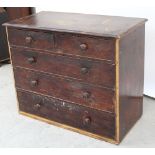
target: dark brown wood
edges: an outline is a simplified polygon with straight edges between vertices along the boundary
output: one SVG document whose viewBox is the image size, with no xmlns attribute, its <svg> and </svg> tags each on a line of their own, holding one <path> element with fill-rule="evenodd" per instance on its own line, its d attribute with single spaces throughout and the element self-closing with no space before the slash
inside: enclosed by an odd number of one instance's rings
<svg viewBox="0 0 155 155">
<path fill-rule="evenodd" d="M 56 99 L 43 96 L 32 93 L 19 90 L 17 90 L 17 94 L 19 102 L 19 106 L 20 110 L 29 113 L 39 116 L 61 123 L 65 124 L 93 133 L 107 137 L 114 138 L 115 134 L 115 129 L 114 131 L 115 123 L 115 119 L 114 115 L 100 111 L 98 111 L 94 109 L 88 108 L 74 104 Z"/>
<path fill-rule="evenodd" d="M 31 7 L 6 7 L 5 9 L 9 17 L 9 20 L 12 20 L 20 18 L 26 16 L 30 15 L 34 13 L 35 13 L 35 8 Z"/>
<path fill-rule="evenodd" d="M 19 88 L 27 90 L 36 92 L 38 93 L 47 95 L 62 99 L 64 100 L 73 102 L 77 104 L 80 104 L 98 109 L 107 111 L 112 112 L 114 112 L 114 104 L 113 102 L 115 98 L 113 90 L 92 86 L 88 84 L 79 82 L 68 78 L 68 79 L 56 76 L 32 71 L 21 68 L 14 68 L 15 79 L 16 83 L 16 87 Z M 86 97 L 85 93 L 90 93 L 90 95 Z"/>
<path fill-rule="evenodd" d="M 121 140 L 140 117 L 142 115 L 143 99 L 143 95 L 144 75 L 144 45 L 145 31 L 145 27 L 146 26 L 142 25 L 135 30 L 124 37 L 120 40 L 120 52 L 119 56 L 120 62 L 120 67 L 119 71 L 120 77 L 119 83 L 120 83 L 119 87 L 120 87 L 119 91 L 120 99 L 119 97 L 120 107 L 120 138 Z"/>
<path fill-rule="evenodd" d="M 18 48 L 11 48 L 12 58 L 13 65 L 40 71 L 56 74 L 64 76 L 70 77 L 81 80 L 83 82 L 90 83 L 110 88 L 115 88 L 115 65 L 107 61 L 95 61 L 87 58 L 80 58 L 64 56 L 60 55 L 50 54 L 45 54 L 44 51 L 37 51 L 24 48 Z"/>
<path fill-rule="evenodd" d="M 9 52 L 8 48 L 6 32 L 5 27 L 2 27 L 2 24 L 10 20 L 16 19 L 22 17 L 29 15 L 35 12 L 35 9 L 30 7 L 3 7 L 5 8 L 0 8 L 0 62 L 7 62 L 5 61 L 9 62 Z"/>
<path fill-rule="evenodd" d="M 19 110 L 22 114 L 42 120 L 47 122 L 54 121 L 68 129 L 71 128 L 75 131 L 82 133 L 81 131 L 90 136 L 100 138 L 111 142 L 120 143 L 129 130 L 141 116 L 142 112 L 143 89 L 144 73 L 144 38 L 145 28 L 144 24 L 147 19 L 121 17 L 107 16 L 90 15 L 49 12 L 42 12 L 31 16 L 9 22 L 5 24 L 8 29 L 8 39 L 10 43 L 12 63 L 14 71 L 15 83 L 19 105 Z"/>
<path fill-rule="evenodd" d="M 3 61 L 7 60 L 8 58 L 9 60 L 9 55 L 7 42 L 7 38 L 6 34 L 5 27 L 2 27 L 2 24 L 8 20 L 8 18 L 7 14 L 4 9 L 0 8 L 0 63 Z"/>
<path fill-rule="evenodd" d="M 103 59 L 110 60 L 114 62 L 115 57 L 115 39 L 113 38 L 108 37 L 102 38 L 104 37 L 98 37 L 82 35 L 78 35 L 66 33 L 56 33 L 56 39 L 55 44 L 56 42 L 56 48 L 58 53 L 63 53 L 68 54 L 81 56 L 93 58 Z"/>
<path fill-rule="evenodd" d="M 87 57 L 108 60 L 114 62 L 114 61 L 115 39 L 111 38 L 96 37 L 83 35 L 78 35 L 65 33 L 45 32 L 31 31 L 23 29 L 15 29 L 9 28 L 9 39 L 10 45 L 23 46 L 35 49 L 35 48 L 40 49 L 48 50 L 49 51 L 60 54 L 74 55 L 83 57 Z M 82 49 L 80 45 L 86 46 L 86 47 Z"/>
<path fill-rule="evenodd" d="M 51 33 L 37 32 L 33 31 L 29 31 L 18 29 L 10 29 L 8 30 L 9 38 L 10 45 L 25 46 L 25 47 L 41 49 L 50 50 L 52 50 L 54 46 L 53 34 Z"/>
<path fill-rule="evenodd" d="M 42 11 L 42 12 L 35 14 L 34 16 L 26 17 L 25 18 L 12 21 L 4 25 L 6 25 L 12 27 L 28 28 L 33 29 L 42 30 L 46 30 L 64 32 L 68 32 L 84 34 L 92 35 L 96 36 L 113 37 L 120 37 L 126 33 L 131 29 L 136 26 L 146 21 L 146 19 L 141 18 L 137 18 L 113 16 L 95 15 L 89 14 L 69 13 L 50 12 L 46 11 Z"/>
</svg>

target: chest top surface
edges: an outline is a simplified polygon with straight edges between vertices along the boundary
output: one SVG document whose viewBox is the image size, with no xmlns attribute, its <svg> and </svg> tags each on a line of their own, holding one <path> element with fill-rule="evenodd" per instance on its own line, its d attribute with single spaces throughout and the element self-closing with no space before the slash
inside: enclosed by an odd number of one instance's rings
<svg viewBox="0 0 155 155">
<path fill-rule="evenodd" d="M 70 13 L 42 11 L 36 14 L 15 20 L 12 21 L 4 24 L 6 26 L 16 27 L 21 28 L 27 28 L 41 30 L 57 31 L 62 32 L 67 32 L 85 34 L 98 36 L 113 37 L 119 38 L 124 34 L 129 31 L 133 28 L 139 25 L 144 23 L 148 19 L 140 18 L 124 17 L 116 16 L 96 15 L 90 14 Z"/>
</svg>

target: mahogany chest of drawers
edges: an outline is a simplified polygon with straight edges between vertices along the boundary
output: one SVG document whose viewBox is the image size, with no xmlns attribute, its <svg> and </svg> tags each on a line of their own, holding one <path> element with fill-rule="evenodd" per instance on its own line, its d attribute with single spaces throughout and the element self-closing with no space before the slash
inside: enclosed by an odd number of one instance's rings
<svg viewBox="0 0 155 155">
<path fill-rule="evenodd" d="M 25 17 L 5 24 L 7 32 L 13 68 L 19 108 L 19 113 L 65 128 L 96 138 L 118 144 L 132 127 L 142 114 L 144 66 L 144 46 L 145 24 L 146 19 L 96 15 L 52 12 L 40 12 L 40 13 Z"/>
</svg>

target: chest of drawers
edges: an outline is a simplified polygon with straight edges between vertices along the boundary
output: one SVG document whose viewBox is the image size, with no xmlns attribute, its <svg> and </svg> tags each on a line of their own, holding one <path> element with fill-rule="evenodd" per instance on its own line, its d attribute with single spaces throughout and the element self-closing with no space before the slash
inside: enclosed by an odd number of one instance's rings
<svg viewBox="0 0 155 155">
<path fill-rule="evenodd" d="M 64 13 L 52 12 L 40 12 L 40 13 L 9 22 L 5 24 L 7 32 L 14 74 L 19 110 L 21 114 L 35 118 L 65 128 L 99 139 L 118 144 L 140 117 L 142 113 L 144 66 L 144 47 L 145 23 L 146 19 L 108 16 Z"/>
</svg>

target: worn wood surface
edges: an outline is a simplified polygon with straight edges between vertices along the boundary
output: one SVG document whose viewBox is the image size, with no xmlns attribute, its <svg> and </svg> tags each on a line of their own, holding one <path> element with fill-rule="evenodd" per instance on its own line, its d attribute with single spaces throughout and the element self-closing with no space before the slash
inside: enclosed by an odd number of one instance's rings
<svg viewBox="0 0 155 155">
<path fill-rule="evenodd" d="M 12 62 L 14 66 L 17 66 L 35 70 L 40 71 L 46 72 L 72 78 L 80 80 L 86 83 L 90 83 L 104 87 L 106 87 L 114 89 L 115 87 L 115 65 L 110 63 L 111 62 L 103 61 L 96 61 L 86 58 L 80 58 L 65 56 L 54 54 L 48 54 L 43 51 L 30 50 L 30 49 L 15 47 L 17 48 L 11 48 L 12 58 Z"/>
<path fill-rule="evenodd" d="M 42 118 L 64 124 L 72 127 L 86 131 L 112 140 L 118 143 L 122 140 L 129 130 L 141 116 L 142 112 L 144 65 L 144 23 L 147 19 L 108 16 L 88 15 L 51 12 L 42 12 L 35 15 L 7 23 L 9 36 L 9 40 L 11 47 L 12 61 L 14 72 L 15 82 L 19 103 L 19 110 L 26 114 Z"/>
<path fill-rule="evenodd" d="M 139 25 L 145 22 L 146 20 L 147 19 L 139 18 L 134 18 L 124 17 L 114 16 L 94 15 L 88 14 L 70 13 L 66 13 L 52 12 L 44 11 L 31 16 L 27 17 L 17 20 L 12 21 L 6 24 L 5 25 L 13 27 L 27 28 L 43 30 L 57 31 L 62 32 L 70 32 L 84 34 L 101 36 L 110 37 L 119 37 L 126 33 L 137 25 Z"/>
<path fill-rule="evenodd" d="M 114 38 L 102 37 L 98 37 L 82 35 L 78 35 L 66 33 L 47 32 L 35 31 L 31 31 L 24 29 L 14 29 L 10 28 L 8 29 L 9 33 L 9 40 L 11 47 L 12 45 L 17 46 L 21 46 L 36 49 L 42 49 L 47 50 L 43 52 L 47 52 L 48 49 L 48 51 L 59 54 L 74 55 L 82 57 L 87 57 L 106 60 L 113 62 L 114 62 L 114 58 L 115 40 Z M 81 47 L 83 44 L 84 48 Z M 29 40 L 26 39 L 28 38 Z"/>
<path fill-rule="evenodd" d="M 115 121 L 115 117 L 111 114 L 100 111 L 98 111 L 94 109 L 88 108 L 67 102 L 58 100 L 56 99 L 43 96 L 28 92 L 17 90 L 17 93 L 19 102 L 19 106 L 20 110 L 28 113 L 37 115 L 47 119 L 51 120 L 74 127 L 93 133 L 107 137 L 114 139 L 115 135 L 115 129 L 114 131 Z M 90 122 L 85 120 L 90 119 Z"/>
<path fill-rule="evenodd" d="M 119 93 L 120 99 L 119 97 L 120 115 L 120 139 L 122 139 L 129 130 L 135 123 L 140 117 L 142 114 L 143 93 L 144 75 L 144 48 L 145 30 L 145 26 L 143 25 L 139 27 L 136 30 L 122 38 L 120 41 L 120 51 L 119 56 L 120 62 L 119 75 L 120 73 L 119 86 Z"/>
<path fill-rule="evenodd" d="M 17 29 L 8 29 L 9 41 L 10 45 L 24 46 L 25 47 L 41 49 L 49 50 L 53 49 L 54 45 L 53 34 L 41 32 L 29 31 Z"/>
<path fill-rule="evenodd" d="M 110 60 L 114 62 L 114 56 L 115 44 L 115 40 L 114 38 L 106 37 L 97 37 L 85 35 L 78 35 L 67 33 L 56 33 L 55 36 L 55 41 L 57 52 L 60 53 L 75 55 L 76 55 L 93 58 L 101 59 Z M 85 49 L 81 49 L 81 47 L 80 46 L 84 44 L 86 47 Z"/>
<path fill-rule="evenodd" d="M 16 87 L 19 88 L 27 90 L 32 91 L 46 95 L 48 95 L 68 101 L 70 101 L 78 104 L 87 106 L 92 107 L 96 109 L 105 110 L 105 111 L 114 112 L 114 102 L 115 98 L 113 90 L 99 87 L 93 86 L 89 84 L 83 83 L 78 82 L 77 80 L 73 80 L 68 78 L 64 78 L 56 76 L 32 71 L 21 68 L 14 68 L 14 72 L 16 84 Z"/>
</svg>

